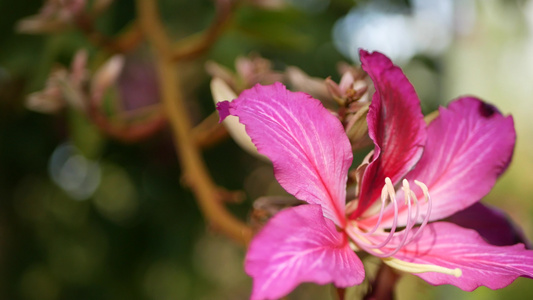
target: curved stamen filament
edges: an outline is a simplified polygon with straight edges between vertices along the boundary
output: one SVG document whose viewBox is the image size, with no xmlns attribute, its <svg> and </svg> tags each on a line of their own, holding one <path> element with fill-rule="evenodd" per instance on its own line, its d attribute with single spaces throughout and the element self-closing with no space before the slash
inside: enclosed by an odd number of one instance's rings
<svg viewBox="0 0 533 300">
<path fill-rule="evenodd" d="M 394 217 L 392 225 L 387 237 L 383 241 L 378 244 L 374 244 L 365 236 L 370 236 L 379 228 L 385 208 L 383 204 L 376 226 L 371 230 L 367 232 L 362 232 L 356 229 L 356 226 L 353 227 L 349 226 L 346 228 L 349 235 L 359 248 L 377 257 L 388 257 L 389 253 L 385 253 L 378 249 L 387 245 L 391 240 L 396 232 L 398 217 L 398 204 L 395 196 L 396 192 L 390 178 L 385 178 L 385 184 L 382 190 L 382 203 L 386 203 L 386 200 L 389 199 L 394 208 Z"/>
<path fill-rule="evenodd" d="M 417 180 L 413 181 L 420 187 L 424 194 L 425 199 L 427 204 L 427 207 L 426 214 L 423 221 L 418 229 L 415 233 L 410 239 L 407 243 L 409 243 L 415 239 L 422 231 L 422 230 L 427 224 L 428 223 L 432 208 L 432 203 L 427 186 L 421 182 Z M 410 192 L 414 195 L 412 191 Z"/>
<path fill-rule="evenodd" d="M 376 225 L 369 231 L 363 232 L 356 226 L 347 228 L 347 232 L 359 248 L 375 256 L 385 258 L 396 254 L 406 245 L 412 242 L 420 233 L 429 221 L 432 205 L 427 186 L 416 180 L 413 182 L 421 188 L 427 204 L 427 210 L 420 227 L 414 228 L 418 221 L 420 216 L 420 203 L 416 195 L 411 189 L 407 180 L 402 181 L 402 186 L 405 196 L 405 203 L 407 207 L 406 216 L 406 227 L 400 232 L 396 232 L 399 217 L 398 204 L 396 200 L 396 192 L 390 178 L 387 177 L 381 193 L 381 208 Z M 386 208 L 387 199 L 393 205 L 394 211 L 394 218 L 387 236 L 384 240 L 376 244 L 373 242 L 371 236 L 375 234 L 380 227 Z M 385 246 L 392 251 L 382 251 Z M 391 242 L 396 235 L 396 242 Z M 381 231 L 378 233 L 385 233 Z"/>
<path fill-rule="evenodd" d="M 398 206 L 396 200 L 394 187 L 389 177 L 385 178 L 385 184 L 382 190 L 382 200 L 384 195 L 388 197 L 393 205 L 394 209 L 394 215 L 395 217 L 390 231 L 386 239 L 379 244 L 371 245 L 367 245 L 367 247 L 376 249 L 381 248 L 388 244 L 393 237 L 396 231 L 397 225 Z M 375 225 L 379 227 L 380 221 Z M 382 212 L 384 211 L 380 212 L 380 216 L 384 213 Z"/>
<path fill-rule="evenodd" d="M 409 186 L 408 181 L 404 179 L 402 183 L 405 196 L 405 200 L 407 205 L 407 221 L 406 228 L 402 232 L 403 236 L 401 241 L 396 247 L 393 251 L 387 253 L 387 256 L 391 256 L 395 254 L 406 244 L 408 236 L 416 221 L 418 217 L 419 212 L 418 201 L 416 197 L 412 192 Z M 416 213 L 415 218 L 416 219 L 412 220 L 412 210 L 411 212 L 412 207 L 411 203 L 412 199 L 416 206 Z"/>
<path fill-rule="evenodd" d="M 346 231 L 352 240 L 351 245 L 353 250 L 363 250 L 374 256 L 382 258 L 383 262 L 392 267 L 399 270 L 411 273 L 416 273 L 433 272 L 451 275 L 458 277 L 462 276 L 462 270 L 458 268 L 452 269 L 437 265 L 411 262 L 405 261 L 392 257 L 400 251 L 403 247 L 416 239 L 420 234 L 429 221 L 432 208 L 432 201 L 428 189 L 426 185 L 416 180 L 414 182 L 422 191 L 426 201 L 427 209 L 422 222 L 418 228 L 413 227 L 418 223 L 420 216 L 420 203 L 416 195 L 411 189 L 407 180 L 402 180 L 402 187 L 405 197 L 405 204 L 407 207 L 405 228 L 400 232 L 396 232 L 399 216 L 399 210 L 395 190 L 390 178 L 386 178 L 385 183 L 381 195 L 381 208 L 376 225 L 370 231 L 362 232 L 361 228 L 357 226 L 357 222 L 354 220 L 354 226 L 347 226 Z M 385 239 L 378 244 L 374 243 L 377 239 L 381 239 L 386 233 L 380 225 L 385 213 L 387 200 L 393 205 L 394 211 L 394 217 L 390 231 Z M 383 249 L 386 245 L 387 249 Z M 413 216 L 413 209 L 415 209 Z M 384 251 L 391 249 L 391 251 Z"/>
<path fill-rule="evenodd" d="M 370 230 L 360 234 L 363 235 L 370 235 L 374 233 L 378 229 L 383 217 L 387 200 L 391 197 L 387 197 L 389 192 L 387 191 L 389 190 L 385 184 L 382 189 L 381 196 L 381 206 L 379 216 L 377 221 L 374 227 Z M 393 202 L 391 198 L 391 205 L 392 203 Z"/>
<path fill-rule="evenodd" d="M 418 237 L 422 231 L 429 221 L 430 216 L 432 207 L 432 203 L 427 186 L 421 182 L 417 180 L 413 181 L 420 187 L 423 192 L 427 205 L 426 213 L 422 222 L 415 232 L 407 241 L 403 240 L 396 248 L 400 248 L 410 243 Z M 404 189 L 406 196 L 409 192 L 411 198 L 412 198 L 417 207 L 417 210 L 415 216 L 414 221 L 417 222 L 419 215 L 419 207 L 418 200 L 415 194 L 412 190 L 406 191 Z M 404 238 L 408 236 L 412 228 L 408 224 L 402 233 L 405 235 Z M 408 210 L 408 218 L 411 218 L 411 214 Z M 398 252 L 394 250 L 392 255 Z"/>
</svg>

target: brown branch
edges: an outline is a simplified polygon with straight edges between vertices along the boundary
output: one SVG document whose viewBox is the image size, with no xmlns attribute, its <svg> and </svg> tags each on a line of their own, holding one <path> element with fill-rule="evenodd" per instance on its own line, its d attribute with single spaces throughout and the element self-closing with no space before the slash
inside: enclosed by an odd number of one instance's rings
<svg viewBox="0 0 533 300">
<path fill-rule="evenodd" d="M 229 136 L 228 132 L 225 127 L 218 122 L 219 118 L 218 113 L 214 112 L 199 124 L 195 126 L 192 130 L 192 134 L 194 138 L 196 144 L 199 148 L 204 149 L 209 147 L 225 139 Z"/>
<path fill-rule="evenodd" d="M 103 48 L 112 53 L 126 53 L 137 47 L 144 38 L 141 30 L 138 24 L 134 22 L 122 33 L 117 37 L 108 37 L 97 30 L 94 26 L 94 20 L 93 16 L 83 13 L 81 13 L 76 16 L 74 24 L 87 38 L 92 43 Z"/>
<path fill-rule="evenodd" d="M 247 245 L 252 235 L 251 229 L 243 222 L 231 215 L 219 199 L 216 186 L 210 177 L 192 136 L 192 128 L 184 101 L 182 97 L 176 65 L 173 61 L 174 59 L 170 41 L 160 21 L 155 0 L 137 0 L 137 9 L 141 28 L 146 36 L 153 45 L 159 74 L 162 99 L 171 126 L 173 130 L 175 147 L 186 179 L 194 194 L 205 217 L 215 228 L 243 245 Z"/>
<path fill-rule="evenodd" d="M 338 299 L 340 300 L 344 300 L 345 298 L 346 293 L 346 289 L 344 288 L 335 288 L 336 290 L 336 294 Z"/>
<path fill-rule="evenodd" d="M 93 124 L 97 126 L 101 132 L 109 136 L 126 143 L 134 143 L 145 139 L 164 128 L 167 124 L 167 116 L 162 112 L 162 108 L 154 112 L 156 113 L 145 120 L 137 122 L 124 122 L 124 120 L 119 120 L 119 123 L 113 123 L 95 106 L 94 101 L 88 101 L 88 108 L 87 113 Z"/>
<path fill-rule="evenodd" d="M 381 264 L 381 265 L 375 279 L 371 284 L 371 288 L 368 294 L 364 296 L 363 300 L 394 300 L 395 298 L 394 292 L 396 284 L 400 277 L 393 269 L 385 264 Z"/>
<path fill-rule="evenodd" d="M 174 44 L 174 48 L 173 59 L 176 60 L 190 59 L 207 51 L 224 31 L 229 23 L 236 2 L 232 0 L 215 0 L 216 8 L 216 14 L 214 19 L 209 28 L 203 32 L 181 40 Z"/>
</svg>

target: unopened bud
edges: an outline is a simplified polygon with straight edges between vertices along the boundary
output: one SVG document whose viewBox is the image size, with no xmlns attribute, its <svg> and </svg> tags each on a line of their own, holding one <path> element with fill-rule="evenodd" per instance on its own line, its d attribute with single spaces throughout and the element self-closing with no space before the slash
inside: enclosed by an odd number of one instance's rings
<svg viewBox="0 0 533 300">
<path fill-rule="evenodd" d="M 286 76 L 291 86 L 294 90 L 301 91 L 307 93 L 323 102 L 324 106 L 331 106 L 327 102 L 332 100 L 328 93 L 327 82 L 326 84 L 322 78 L 312 77 L 308 75 L 300 69 L 293 66 L 291 66 L 286 69 Z"/>
<path fill-rule="evenodd" d="M 259 154 L 256 148 L 248 134 L 246 133 L 245 126 L 239 122 L 238 118 L 234 116 L 229 116 L 222 122 L 227 129 L 230 135 L 239 146 L 246 151 L 254 156 L 266 159 L 263 155 Z M 236 93 L 221 79 L 216 77 L 211 80 L 210 86 L 214 102 L 217 103 L 223 101 L 231 101 L 237 97 Z"/>
<path fill-rule="evenodd" d="M 264 196 L 266 197 L 261 197 L 254 201 L 252 213 L 250 218 L 250 222 L 254 231 L 256 232 L 264 226 L 270 218 L 271 218 L 280 211 L 286 208 L 291 207 L 297 206 L 305 203 L 299 200 L 294 197 L 290 196 Z"/>
<path fill-rule="evenodd" d="M 29 34 L 50 33 L 61 31 L 67 28 L 76 16 L 81 12 L 82 12 L 86 4 L 86 0 L 47 0 L 40 10 L 38 14 L 24 18 L 16 23 L 16 31 Z"/>
<path fill-rule="evenodd" d="M 92 101 L 99 103 L 103 100 L 103 96 L 109 87 L 115 83 L 124 65 L 124 57 L 120 55 L 115 55 L 108 60 L 105 64 L 98 69 L 93 78 L 91 85 L 91 93 Z"/>
<path fill-rule="evenodd" d="M 42 91 L 35 92 L 27 96 L 25 104 L 28 109 L 38 112 L 43 113 L 51 114 L 59 112 L 65 105 L 65 101 L 61 90 L 59 80 L 65 80 L 67 75 L 65 69 L 58 69 L 53 72 L 47 80 L 45 87 Z"/>
<path fill-rule="evenodd" d="M 359 108 L 356 113 L 348 115 L 346 118 L 346 122 L 347 122 L 345 126 L 347 135 L 349 139 L 352 146 L 352 149 L 356 150 L 362 148 L 371 144 L 371 141 L 368 135 L 368 127 L 366 119 L 369 107 L 369 103 Z"/>
</svg>

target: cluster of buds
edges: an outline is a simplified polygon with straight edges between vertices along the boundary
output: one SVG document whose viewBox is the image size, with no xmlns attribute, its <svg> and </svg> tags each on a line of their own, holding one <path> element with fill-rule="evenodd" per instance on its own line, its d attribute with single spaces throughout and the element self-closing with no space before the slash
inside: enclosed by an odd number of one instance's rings
<svg viewBox="0 0 533 300">
<path fill-rule="evenodd" d="M 244 90 L 249 88 L 258 83 L 265 85 L 272 84 L 278 81 L 283 81 L 284 75 L 280 72 L 274 71 L 272 67 L 272 63 L 268 60 L 252 52 L 248 57 L 241 56 L 236 58 L 235 65 L 235 72 L 219 64 L 209 60 L 206 64 L 206 71 L 214 78 L 219 78 L 225 82 L 234 92 L 238 94 Z"/>
<path fill-rule="evenodd" d="M 342 78 L 338 84 L 329 77 L 325 79 L 311 77 L 296 67 L 289 67 L 286 73 L 288 82 L 294 90 L 305 92 L 318 99 L 333 113 L 336 114 L 344 126 L 351 143 L 353 149 L 356 150 L 370 145 L 371 142 L 367 134 L 367 129 L 366 116 L 371 99 L 370 98 L 374 89 L 371 81 L 363 70 L 359 67 L 340 62 L 338 66 L 338 71 Z"/>
<path fill-rule="evenodd" d="M 32 110 L 44 113 L 56 113 L 68 106 L 78 110 L 84 111 L 88 110 L 90 102 L 97 103 L 101 103 L 104 94 L 116 81 L 124 65 L 124 58 L 119 55 L 113 56 L 107 61 L 91 76 L 87 68 L 87 52 L 84 50 L 80 50 L 75 54 L 69 70 L 62 66 L 56 67 L 50 74 L 48 78 L 44 89 L 29 95 L 26 102 L 26 106 Z"/>
<path fill-rule="evenodd" d="M 211 82 L 211 90 L 215 103 L 236 98 L 242 91 L 250 88 L 257 84 L 268 85 L 278 81 L 283 82 L 290 86 L 292 90 L 304 92 L 321 101 L 326 108 L 341 121 L 354 151 L 371 145 L 366 118 L 374 89 L 372 82 L 366 73 L 359 67 L 340 62 L 337 67 L 338 72 L 341 76 L 340 82 L 336 83 L 329 77 L 325 79 L 311 76 L 295 66 L 290 66 L 282 73 L 272 69 L 272 62 L 253 53 L 248 57 L 240 57 L 236 60 L 234 72 L 214 62 L 207 62 L 206 69 L 213 78 Z M 250 222 L 254 230 L 258 230 L 271 217 L 284 208 L 301 204 L 299 200 L 291 196 L 266 196 L 255 200 Z M 264 156 L 259 154 L 254 144 L 246 132 L 244 126 L 236 117 L 228 116 L 223 122 L 235 142 L 249 153 L 264 160 L 269 160 Z M 357 189 L 357 184 L 365 168 L 359 168 L 349 173 L 349 189 Z M 354 196 L 356 192 L 348 194 Z"/>
<path fill-rule="evenodd" d="M 159 87 L 157 83 L 157 76 L 152 62 L 133 54 L 125 56 L 121 55 L 113 55 L 91 74 L 87 67 L 88 56 L 86 50 L 80 50 L 75 55 L 69 68 L 61 66 L 57 67 L 51 72 L 43 90 L 30 94 L 26 100 L 26 107 L 37 112 L 53 114 L 59 112 L 68 107 L 81 112 L 91 119 L 93 123 L 109 136 L 127 142 L 132 142 L 144 139 L 165 126 L 166 120 L 159 104 Z M 112 111 L 104 112 L 102 107 L 112 107 Z"/>
<path fill-rule="evenodd" d="M 359 67 L 340 62 L 337 69 L 342 78 L 338 84 L 329 77 L 325 79 L 310 76 L 297 67 L 289 66 L 284 73 L 274 70 L 270 61 L 256 54 L 252 54 L 248 57 L 237 57 L 235 64 L 235 72 L 214 62 L 207 62 L 206 67 L 207 72 L 212 76 L 211 89 L 215 104 L 221 101 L 235 99 L 239 93 L 257 84 L 268 85 L 278 81 L 287 84 L 295 91 L 304 92 L 321 101 L 343 124 L 354 151 L 370 145 L 372 141 L 368 138 L 366 117 L 374 88 L 366 73 Z M 238 122 L 236 118 L 229 117 L 224 122 L 230 134 L 239 145 L 251 154 L 259 156 L 255 147 L 246 133 L 243 125 Z"/>
<path fill-rule="evenodd" d="M 345 128 L 348 137 L 354 150 L 371 145 L 371 140 L 368 138 L 366 117 L 371 100 L 370 98 L 374 91 L 374 87 L 367 75 L 360 67 L 355 67 L 344 63 L 339 65 L 338 69 L 342 75 L 339 85 L 329 78 L 326 79 L 326 85 L 330 94 L 340 107 L 339 112 L 339 116 Z"/>
<path fill-rule="evenodd" d="M 70 27 L 74 23 L 76 22 L 85 11 L 87 4 L 87 0 L 47 0 L 37 14 L 24 18 L 17 23 L 16 29 L 20 32 L 34 34 L 58 32 Z M 96 15 L 106 10 L 113 0 L 96 0 L 93 1 L 90 9 L 92 14 Z"/>
</svg>

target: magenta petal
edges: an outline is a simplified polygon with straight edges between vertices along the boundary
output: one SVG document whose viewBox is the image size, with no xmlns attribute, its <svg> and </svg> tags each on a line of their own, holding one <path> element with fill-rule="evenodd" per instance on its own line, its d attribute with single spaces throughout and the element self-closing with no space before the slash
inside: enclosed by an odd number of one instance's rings
<svg viewBox="0 0 533 300">
<path fill-rule="evenodd" d="M 320 205 L 303 205 L 284 210 L 274 216 L 267 224 L 255 237 L 251 243 L 245 261 L 245 270 L 254 279 L 251 299 L 277 299 L 286 295 L 302 282 L 313 282 L 319 284 L 333 283 L 336 287 L 347 287 L 361 283 L 364 278 L 364 268 L 358 257 L 349 247 L 347 237 L 342 233 L 337 231 L 332 221 L 323 217 Z"/>
<path fill-rule="evenodd" d="M 445 220 L 462 227 L 476 230 L 488 243 L 498 246 L 502 246 L 513 245 L 519 243 L 523 243 L 529 248 L 530 243 L 526 238 L 520 228 L 516 226 L 508 216 L 502 211 L 494 207 L 492 207 L 480 203 L 476 203 L 466 209 L 454 214 Z"/>
<path fill-rule="evenodd" d="M 246 130 L 260 153 L 272 160 L 276 179 L 286 190 L 297 198 L 312 204 L 321 204 L 325 216 L 343 228 L 345 222 L 344 213 L 347 173 L 352 161 L 352 153 L 348 139 L 339 120 L 323 107 L 319 101 L 304 93 L 288 91 L 281 83 L 268 86 L 257 85 L 253 88 L 245 91 L 236 99 L 230 103 L 226 102 L 219 103 L 217 107 L 222 120 L 229 114 L 239 117 L 240 122 L 246 126 Z"/>
<path fill-rule="evenodd" d="M 511 246 L 496 246 L 488 244 L 476 231 L 463 228 L 452 223 L 438 222 L 427 226 L 417 240 L 406 246 L 394 257 L 403 261 L 421 264 L 435 265 L 451 269 L 461 268 L 462 275 L 458 277 L 441 273 L 431 272 L 414 274 L 433 285 L 452 284 L 466 291 L 471 291 L 480 286 L 485 286 L 495 290 L 511 284 L 518 276 L 533 277 L 533 251 L 524 249 L 524 245 L 518 244 Z"/>
<path fill-rule="evenodd" d="M 419 100 L 413 87 L 399 67 L 395 66 L 386 56 L 377 52 L 369 53 L 360 49 L 360 55 L 363 68 L 373 80 L 376 91 L 373 96 L 367 117 L 369 134 L 375 145 L 373 157 L 363 176 L 358 209 L 351 215 L 352 219 L 362 214 L 380 195 L 386 176 L 395 184 L 409 172 L 417 162 L 421 156 L 426 139 L 426 125 L 421 112 Z"/>
<path fill-rule="evenodd" d="M 438 220 L 449 216 L 468 207 L 478 201 L 490 191 L 499 175 L 503 173 L 509 164 L 512 157 L 516 136 L 513 120 L 510 116 L 505 117 L 491 105 L 487 104 L 476 98 L 461 98 L 451 103 L 448 108 L 439 108 L 440 115 L 428 126 L 428 139 L 424 153 L 416 167 L 406 178 L 410 181 L 417 180 L 426 184 L 433 202 L 430 220 Z"/>
</svg>

